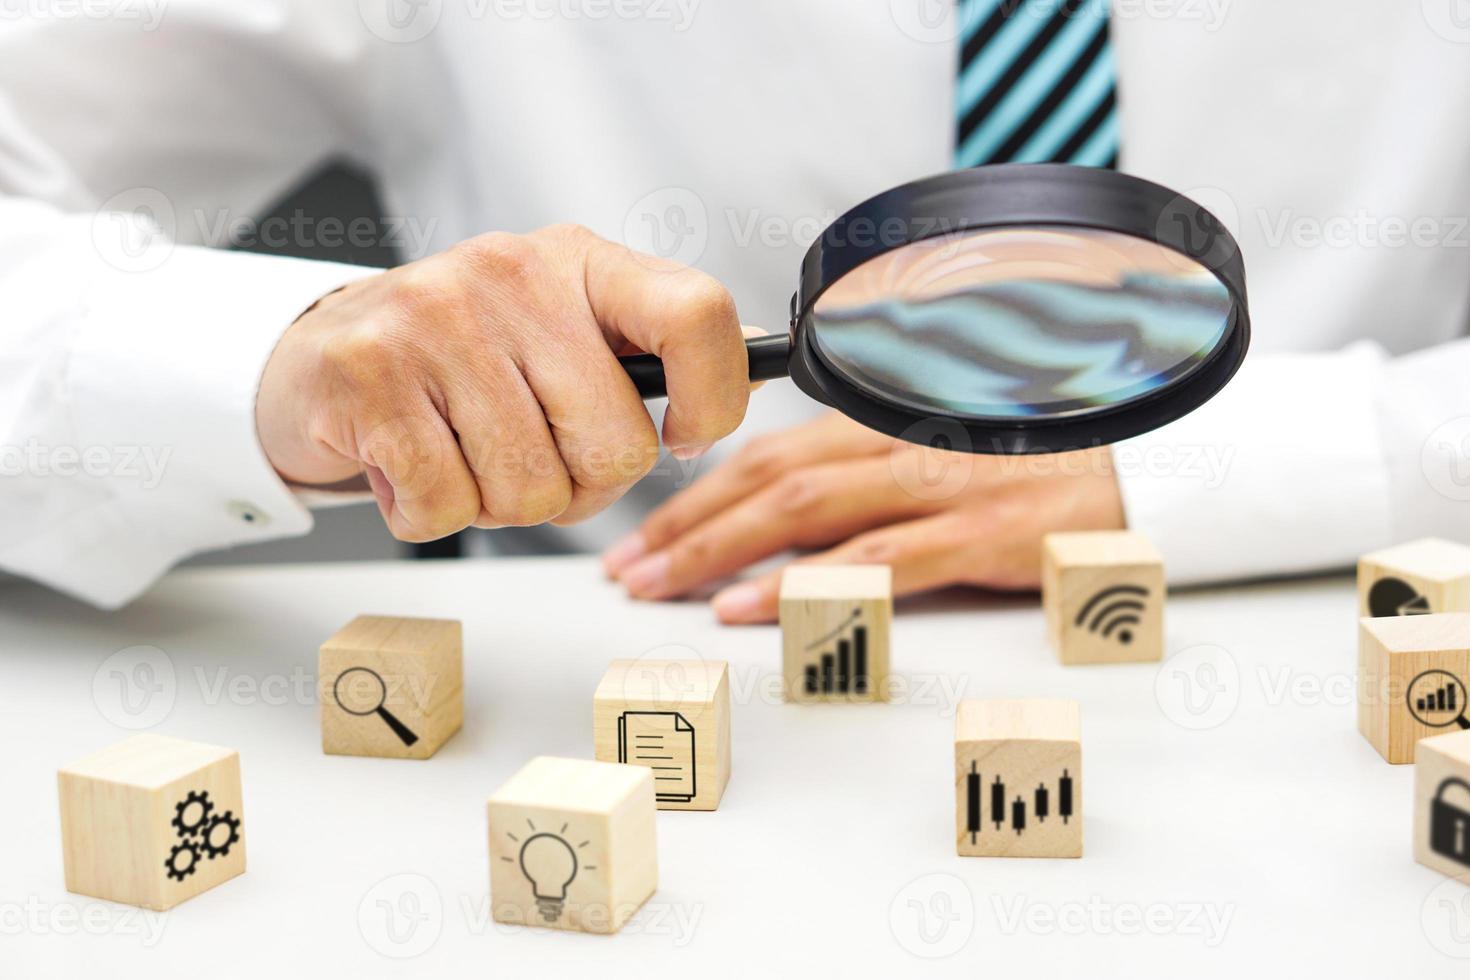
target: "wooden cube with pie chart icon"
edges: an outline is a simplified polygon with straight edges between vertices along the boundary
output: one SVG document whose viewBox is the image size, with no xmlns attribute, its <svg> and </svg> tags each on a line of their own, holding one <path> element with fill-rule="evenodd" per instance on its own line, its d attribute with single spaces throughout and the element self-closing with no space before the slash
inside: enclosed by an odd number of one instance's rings
<svg viewBox="0 0 1470 980">
<path fill-rule="evenodd" d="M 461 623 L 451 620 L 366 615 L 357 617 L 320 647 L 319 664 L 322 746 L 326 754 L 418 759 L 430 758 L 461 726 L 463 714 Z"/>
<path fill-rule="evenodd" d="M 888 701 L 889 695 L 890 646 L 889 639 L 893 605 L 891 567 L 884 565 L 801 564 L 788 566 L 781 576 L 779 616 L 783 647 L 783 690 L 788 701 L 855 703 Z"/>
<path fill-rule="evenodd" d="M 653 771 L 643 766 L 539 756 L 526 764 L 488 799 L 491 911 L 496 922 L 598 933 L 615 933 L 643 904 L 657 888 L 656 815 Z"/>
<path fill-rule="evenodd" d="M 1046 535 L 1043 543 L 1042 598 L 1050 642 L 1063 664 L 1086 664 L 1161 660 L 1163 651 L 1163 616 L 1166 594 L 1163 560 L 1153 545 L 1142 535 L 1128 531 L 1058 532 Z"/>
<path fill-rule="evenodd" d="M 1360 619 L 1359 641 L 1358 716 L 1359 730 L 1388 762 L 1399 765 L 1413 762 L 1416 743 L 1422 738 L 1469 728 L 1466 681 L 1470 679 L 1470 613 L 1444 613 Z"/>
<path fill-rule="evenodd" d="M 245 871 L 245 819 L 238 752 L 231 749 L 152 734 L 139 734 L 60 769 L 58 776 L 65 883 L 68 891 L 154 910 L 166 910 Z"/>
<path fill-rule="evenodd" d="M 1359 616 L 1383 617 L 1451 612 L 1470 612 L 1470 546 L 1442 539 L 1425 538 L 1383 549 L 1361 556 L 1358 565 Z"/>
</svg>

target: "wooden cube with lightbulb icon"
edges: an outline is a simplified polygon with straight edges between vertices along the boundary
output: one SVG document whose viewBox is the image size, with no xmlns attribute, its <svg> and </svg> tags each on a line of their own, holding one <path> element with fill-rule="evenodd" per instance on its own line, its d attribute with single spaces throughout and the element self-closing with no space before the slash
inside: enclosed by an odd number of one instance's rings
<svg viewBox="0 0 1470 980">
<path fill-rule="evenodd" d="M 779 615 L 783 646 L 783 690 L 787 701 L 852 703 L 883 702 L 889 700 L 890 630 L 893 603 L 891 567 L 884 565 L 805 564 L 788 566 L 781 576 Z"/>
<path fill-rule="evenodd" d="M 1446 540 L 1425 538 L 1412 541 L 1369 553 L 1359 559 L 1357 573 L 1360 617 L 1386 617 L 1451 612 L 1470 612 L 1470 546 Z"/>
<path fill-rule="evenodd" d="M 1470 694 L 1470 613 L 1442 613 L 1434 614 L 1361 618 L 1359 632 L 1358 722 L 1360 732 L 1390 764 L 1414 763 L 1416 743 L 1427 737 L 1470 728 L 1467 706 Z"/>
<path fill-rule="evenodd" d="M 956 841 L 959 856 L 1034 857 L 1074 858 L 1083 856 L 1083 830 L 1080 708 L 1076 701 L 1047 699 L 1024 700 L 964 700 L 957 709 L 955 733 Z"/>
<path fill-rule="evenodd" d="M 355 618 L 322 645 L 319 652 L 319 670 L 322 747 L 325 754 L 415 759 L 428 759 L 461 727 L 463 714 L 461 623 L 451 620 L 365 615 Z"/>
<path fill-rule="evenodd" d="M 492 914 L 496 922 L 599 933 L 615 933 L 653 893 L 657 885 L 655 788 L 652 770 L 643 766 L 539 756 L 531 760 L 494 793 L 488 801 L 490 872 Z"/>
<path fill-rule="evenodd" d="M 1164 568 L 1161 556 L 1146 537 L 1127 530 L 1049 533 L 1043 540 L 1042 599 L 1050 642 L 1063 665 L 1162 660 L 1163 647 Z"/>
</svg>

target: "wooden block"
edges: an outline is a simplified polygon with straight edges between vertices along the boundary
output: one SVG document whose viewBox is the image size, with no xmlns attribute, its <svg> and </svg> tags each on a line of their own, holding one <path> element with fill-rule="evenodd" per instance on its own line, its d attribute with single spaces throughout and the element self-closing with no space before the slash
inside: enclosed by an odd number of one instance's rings
<svg viewBox="0 0 1470 980">
<path fill-rule="evenodd" d="M 428 759 L 461 727 L 463 714 L 461 623 L 451 620 L 363 615 L 356 618 L 321 646 L 319 656 L 322 749 L 326 754 Z"/>
<path fill-rule="evenodd" d="M 1414 761 L 1414 744 L 1426 736 L 1457 730 L 1465 716 L 1467 690 L 1464 682 L 1470 678 L 1470 612 L 1360 619 L 1359 647 L 1358 728 L 1388 762 L 1402 765 Z"/>
<path fill-rule="evenodd" d="M 671 810 L 716 810 L 730 775 L 730 696 L 726 661 L 681 660 L 615 660 L 595 690 L 593 712 L 595 755 L 598 761 L 644 765 L 653 771 L 657 807 Z"/>
<path fill-rule="evenodd" d="M 245 831 L 239 760 L 236 750 L 142 733 L 62 768 L 58 773 L 63 852 L 66 888 L 76 893 L 155 910 L 166 910 L 245 871 Z"/>
<path fill-rule="evenodd" d="M 1046 535 L 1043 545 L 1042 596 L 1050 641 L 1063 664 L 1156 661 L 1162 659 L 1165 582 L 1162 558 L 1147 538 L 1130 531 L 1059 532 Z"/>
<path fill-rule="evenodd" d="M 1081 857 L 1083 848 L 1080 707 L 1074 700 L 964 700 L 958 707 L 955 738 L 956 842 L 959 856 L 1044 857 Z"/>
<path fill-rule="evenodd" d="M 1470 612 L 1470 546 L 1440 539 L 1425 538 L 1381 550 L 1363 556 L 1358 563 L 1359 615 L 1375 617 L 1453 612 Z"/>
<path fill-rule="evenodd" d="M 1453 732 L 1425 738 L 1418 742 L 1415 754 L 1414 856 L 1416 861 L 1442 873 L 1459 878 L 1470 878 L 1470 732 L 1456 728 Z"/>
<path fill-rule="evenodd" d="M 882 565 L 809 565 L 790 565 L 782 575 L 779 612 L 783 641 L 784 690 L 787 701 L 877 702 L 889 700 L 889 638 L 892 615 L 892 569 Z"/>
<path fill-rule="evenodd" d="M 657 884 L 654 783 L 652 770 L 641 766 L 537 756 L 513 776 L 488 801 L 492 913 L 497 922 L 603 933 L 616 932 L 653 893 Z"/>
</svg>

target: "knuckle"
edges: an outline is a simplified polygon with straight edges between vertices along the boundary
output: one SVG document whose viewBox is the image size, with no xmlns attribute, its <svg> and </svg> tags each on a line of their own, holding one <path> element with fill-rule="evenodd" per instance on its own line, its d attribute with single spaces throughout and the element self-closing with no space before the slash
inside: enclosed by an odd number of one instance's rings
<svg viewBox="0 0 1470 980">
<path fill-rule="evenodd" d="M 752 438 L 736 453 L 733 461 L 744 477 L 759 483 L 767 483 L 777 478 L 788 468 L 782 441 L 777 434 L 764 434 Z"/>
<path fill-rule="evenodd" d="M 781 477 L 772 485 L 769 497 L 778 513 L 784 517 L 792 519 L 800 519 L 812 516 L 820 510 L 829 493 L 830 489 L 820 473 L 808 470 L 790 472 Z"/>
<path fill-rule="evenodd" d="M 340 331 L 323 341 L 321 354 L 325 364 L 351 387 L 373 389 L 382 384 L 383 378 L 397 359 L 390 329 L 376 323 L 360 323 L 347 330 Z"/>
<path fill-rule="evenodd" d="M 892 536 L 884 534 L 876 534 L 859 537 L 851 543 L 851 558 L 854 563 L 863 564 L 891 565 L 897 563 L 902 556 L 902 547 L 900 542 Z"/>
<path fill-rule="evenodd" d="M 412 320 L 427 319 L 439 319 L 455 306 L 453 283 L 437 275 L 418 269 L 406 269 L 395 277 L 388 296 L 388 306 L 398 315 Z"/>
<path fill-rule="evenodd" d="M 572 500 L 572 490 L 569 481 L 547 481 L 525 489 L 504 501 L 497 501 L 487 510 L 498 525 L 505 526 L 533 526 L 549 523 L 561 515 L 570 507 Z"/>
<path fill-rule="evenodd" d="M 729 290 L 713 277 L 694 269 L 684 269 L 669 287 L 674 293 L 673 300 L 679 309 L 698 322 L 736 324 L 738 320 L 735 301 Z"/>
<path fill-rule="evenodd" d="M 528 237 L 501 232 L 491 232 L 463 241 L 453 249 L 458 258 L 482 275 L 487 274 L 498 280 L 513 282 L 524 282 L 533 278 L 540 265 L 540 257 L 536 245 Z"/>
</svg>

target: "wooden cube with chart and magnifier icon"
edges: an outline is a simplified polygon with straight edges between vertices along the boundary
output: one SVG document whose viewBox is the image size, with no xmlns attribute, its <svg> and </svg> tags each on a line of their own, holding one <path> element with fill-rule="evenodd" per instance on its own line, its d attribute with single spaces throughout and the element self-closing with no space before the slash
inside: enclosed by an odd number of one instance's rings
<svg viewBox="0 0 1470 980">
<path fill-rule="evenodd" d="M 139 734 L 60 769 L 58 776 L 65 883 L 68 891 L 154 910 L 166 910 L 245 871 L 245 830 L 239 756 L 235 750 L 151 734 Z"/>
<path fill-rule="evenodd" d="M 1387 761 L 1394 764 L 1413 763 L 1416 742 L 1425 737 L 1469 728 L 1466 681 L 1470 679 L 1470 613 L 1442 613 L 1361 619 L 1359 634 L 1358 723 L 1360 731 Z"/>
<path fill-rule="evenodd" d="M 780 586 L 779 616 L 783 647 L 783 690 L 788 701 L 817 702 L 883 702 L 889 698 L 890 628 L 892 617 L 892 573 L 887 565 L 796 564 L 784 569 Z"/>
<path fill-rule="evenodd" d="M 1046 535 L 1043 542 L 1042 599 L 1050 643 L 1064 665 L 1150 661 L 1163 659 L 1163 610 L 1166 593 L 1163 560 L 1153 545 L 1143 535 L 1125 531 L 1058 532 Z"/>
<path fill-rule="evenodd" d="M 1359 615 L 1376 618 L 1449 612 L 1470 612 L 1470 546 L 1442 539 L 1424 538 L 1383 549 L 1362 556 L 1358 562 L 1357 577 L 1359 600 Z"/>
<path fill-rule="evenodd" d="M 657 888 L 656 817 L 653 771 L 643 766 L 538 756 L 526 764 L 488 799 L 491 912 L 496 922 L 598 933 L 616 933 Z"/>
<path fill-rule="evenodd" d="M 451 620 L 363 615 L 354 619 L 320 647 L 319 665 L 322 747 L 326 754 L 415 759 L 428 759 L 462 726 L 463 708 L 461 623 Z"/>
<path fill-rule="evenodd" d="M 1080 858 L 1083 850 L 1080 709 L 1076 701 L 1045 699 L 1024 700 L 964 700 L 956 714 L 955 737 L 956 845 L 959 856 Z"/>
<path fill-rule="evenodd" d="M 726 661 L 637 659 L 613 661 L 595 691 L 593 702 L 594 754 L 599 761 L 647 766 L 654 774 L 657 808 L 672 810 L 717 810 L 730 774 L 730 692 Z"/>
</svg>

